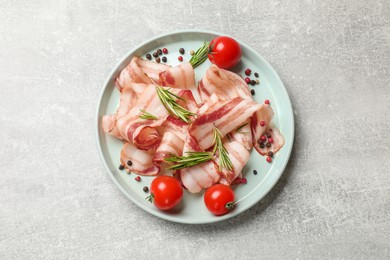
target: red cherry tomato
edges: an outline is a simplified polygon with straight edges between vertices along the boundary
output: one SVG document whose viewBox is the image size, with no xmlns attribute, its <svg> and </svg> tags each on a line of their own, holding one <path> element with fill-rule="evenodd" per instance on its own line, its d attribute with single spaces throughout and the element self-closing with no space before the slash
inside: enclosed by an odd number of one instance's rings
<svg viewBox="0 0 390 260">
<path fill-rule="evenodd" d="M 169 176 L 157 176 L 152 182 L 150 188 L 150 195 L 147 199 L 153 202 L 156 207 L 161 210 L 167 210 L 172 208 L 176 206 L 181 200 L 183 196 L 183 190 L 181 185 L 177 179 L 173 177 Z"/>
<path fill-rule="evenodd" d="M 209 60 L 220 68 L 227 69 L 231 68 L 237 64 L 240 60 L 241 56 L 241 48 L 238 42 L 232 38 L 225 36 L 221 36 L 214 39 L 210 42 L 210 51 L 211 51 L 208 55 Z"/>
<path fill-rule="evenodd" d="M 226 214 L 234 208 L 235 201 L 235 195 L 233 190 L 228 186 L 221 184 L 216 184 L 207 189 L 204 195 L 204 201 L 207 208 L 211 213 L 218 216 Z"/>
</svg>

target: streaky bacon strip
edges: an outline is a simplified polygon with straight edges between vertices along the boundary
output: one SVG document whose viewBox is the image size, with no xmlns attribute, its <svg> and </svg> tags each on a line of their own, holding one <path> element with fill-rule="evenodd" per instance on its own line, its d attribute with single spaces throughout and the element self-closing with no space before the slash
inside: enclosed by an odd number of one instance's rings
<svg viewBox="0 0 390 260">
<path fill-rule="evenodd" d="M 266 133 L 267 128 L 269 125 L 272 119 L 274 114 L 272 109 L 270 106 L 266 105 L 261 105 L 261 108 L 253 115 L 251 124 L 252 134 L 253 145 L 258 152 L 263 155 L 265 154 L 261 152 L 261 149 L 259 143 L 261 136 Z M 265 125 L 261 126 L 259 122 L 264 121 Z"/>
<path fill-rule="evenodd" d="M 244 99 L 253 100 L 247 83 L 238 75 L 230 71 L 219 68 L 215 65 L 212 65 L 206 72 L 205 76 L 201 80 L 198 85 L 198 90 L 200 95 L 203 102 L 207 102 L 210 98 L 212 94 L 216 94 L 220 100 L 225 100 L 232 99 L 236 97 L 240 97 Z"/>
<path fill-rule="evenodd" d="M 165 132 L 165 133 L 158 148 L 157 147 L 156 154 L 154 160 L 155 163 L 160 164 L 164 161 L 163 160 L 171 155 L 177 156 L 181 156 L 183 149 L 184 141 L 175 134 L 171 132 Z"/>
<path fill-rule="evenodd" d="M 251 123 L 251 118 L 248 119 L 248 120 L 244 122 L 241 126 L 244 124 L 246 124 L 238 131 L 237 132 L 237 128 L 230 133 L 231 137 L 236 141 L 237 141 L 243 145 L 247 150 L 250 150 L 253 146 L 252 140 Z"/>
<path fill-rule="evenodd" d="M 128 87 L 127 87 L 122 90 L 120 99 L 120 103 L 116 113 L 117 118 L 119 118 L 127 114 L 135 104 L 137 101 L 137 95 L 133 89 L 134 88 Z"/>
<path fill-rule="evenodd" d="M 102 126 L 103 132 L 111 135 L 117 138 L 122 140 L 123 139 L 120 134 L 116 126 L 116 115 L 114 114 L 110 115 L 104 115 L 102 118 Z"/>
<path fill-rule="evenodd" d="M 203 103 L 203 105 L 199 108 L 198 113 L 201 114 L 205 113 L 210 107 L 219 101 L 219 100 L 218 96 L 214 93 L 210 96 L 210 99 L 206 101 L 208 102 Z"/>
<path fill-rule="evenodd" d="M 170 114 L 168 112 L 162 104 L 156 92 L 154 85 L 148 85 L 148 86 L 130 111 L 124 116 L 118 119 L 116 124 L 120 134 L 124 140 L 131 142 L 141 149 L 149 149 L 157 145 L 160 140 L 160 137 L 155 127 L 160 126 Z M 152 114 L 158 118 L 157 120 L 143 119 L 140 118 L 141 113 L 141 109 Z"/>
<path fill-rule="evenodd" d="M 160 168 L 153 163 L 153 159 L 155 154 L 155 150 L 149 150 L 147 151 L 139 149 L 134 145 L 130 143 L 126 142 L 123 146 L 121 153 L 120 160 L 122 165 L 132 172 L 142 175 L 149 176 L 157 175 L 160 171 Z M 129 166 L 128 161 L 131 161 L 131 166 Z"/>
<path fill-rule="evenodd" d="M 134 56 L 128 66 L 122 70 L 120 74 L 117 78 L 115 82 L 117 88 L 120 92 L 124 88 L 129 86 L 131 82 L 137 83 L 141 83 L 150 84 L 152 83 L 149 77 L 159 84 L 159 73 L 160 73 L 170 68 L 170 66 L 153 62 L 146 60 L 144 60 L 139 57 Z"/>
<path fill-rule="evenodd" d="M 159 79 L 162 85 L 163 86 L 167 86 L 175 88 L 187 89 L 191 89 L 195 88 L 195 77 L 194 70 L 192 66 L 189 62 L 185 62 L 177 66 L 169 68 L 159 74 Z"/>
<path fill-rule="evenodd" d="M 222 171 L 223 176 L 229 185 L 233 183 L 233 182 L 241 172 L 243 168 L 249 159 L 250 155 L 248 150 L 240 143 L 236 141 L 228 142 L 230 141 L 225 141 L 223 144 L 228 153 L 228 157 L 229 157 L 231 161 L 233 166 L 233 170 L 229 171 L 229 170 L 223 168 Z M 217 155 L 216 161 L 219 166 L 220 162 L 219 164 L 219 158 Z"/>
<path fill-rule="evenodd" d="M 221 177 L 216 165 L 214 161 L 209 161 L 189 168 L 181 169 L 179 174 L 182 182 L 189 192 L 194 193 L 199 193 L 202 189 L 207 188 L 218 182 Z M 191 151 L 197 152 L 198 151 L 203 151 L 194 137 L 189 134 L 184 144 L 183 155 L 186 155 L 186 152 Z"/>
<path fill-rule="evenodd" d="M 285 142 L 284 138 L 281 134 L 278 129 L 273 127 L 274 128 L 267 128 L 266 134 L 267 133 L 271 134 L 271 138 L 273 139 L 273 142 L 270 147 L 265 146 L 264 148 L 260 148 L 259 144 L 255 145 L 255 149 L 262 155 L 267 155 L 269 151 L 272 151 L 274 154 L 279 151 L 284 144 Z"/>
<path fill-rule="evenodd" d="M 176 134 L 183 142 L 186 140 L 188 133 L 189 125 L 181 120 L 173 117 L 172 116 L 168 116 L 161 126 L 157 127 L 157 129 L 158 133 L 162 136 L 167 132 L 172 132 Z"/>
<path fill-rule="evenodd" d="M 189 133 L 194 136 L 199 143 L 201 148 L 206 149 L 213 145 L 213 132 L 215 127 L 218 128 L 223 136 L 234 130 L 241 125 L 259 109 L 260 109 L 261 105 L 253 101 L 247 100 L 238 97 L 233 99 L 225 101 L 220 101 L 210 107 L 205 113 L 198 115 L 197 119 L 190 125 Z"/>
</svg>

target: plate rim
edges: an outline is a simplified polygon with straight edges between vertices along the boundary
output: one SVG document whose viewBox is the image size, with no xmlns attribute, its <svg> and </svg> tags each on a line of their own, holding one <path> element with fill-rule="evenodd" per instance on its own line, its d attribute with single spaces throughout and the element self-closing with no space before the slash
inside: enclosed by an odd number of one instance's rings
<svg viewBox="0 0 390 260">
<path fill-rule="evenodd" d="M 191 29 L 181 29 L 159 34 L 141 43 L 134 47 L 123 56 L 110 71 L 104 82 L 99 95 L 95 117 L 95 132 L 96 142 L 100 158 L 107 173 L 120 191 L 131 201 L 139 207 L 154 216 L 166 220 L 178 223 L 187 224 L 205 224 L 219 222 L 239 215 L 251 208 L 266 196 L 275 186 L 283 174 L 290 159 L 295 137 L 295 120 L 291 100 L 287 90 L 283 82 L 278 74 L 268 61 L 259 53 L 254 49 L 236 37 L 234 37 L 240 45 L 256 53 L 264 64 L 269 68 L 274 77 L 280 82 L 282 86 L 281 90 L 287 98 L 287 105 L 289 109 L 291 121 L 291 139 L 286 141 L 285 145 L 289 148 L 286 159 L 282 164 L 279 174 L 264 191 L 262 195 L 252 201 L 239 211 L 234 211 L 228 214 L 210 219 L 198 221 L 187 221 L 186 219 L 178 218 L 174 215 L 168 215 L 158 211 L 154 211 L 140 203 L 127 193 L 111 171 L 103 154 L 99 136 L 100 126 L 99 112 L 106 89 L 109 84 L 111 79 L 115 73 L 123 64 L 128 57 L 143 46 L 164 37 L 186 33 L 200 33 L 221 36 L 230 36 L 227 34 L 209 30 Z"/>
</svg>

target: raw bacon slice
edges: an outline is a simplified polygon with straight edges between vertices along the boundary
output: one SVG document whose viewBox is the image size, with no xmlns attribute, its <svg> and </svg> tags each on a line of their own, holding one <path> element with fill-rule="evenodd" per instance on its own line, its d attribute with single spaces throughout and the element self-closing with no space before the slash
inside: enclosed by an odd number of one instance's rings
<svg viewBox="0 0 390 260">
<path fill-rule="evenodd" d="M 244 146 L 240 143 L 236 141 L 231 141 L 233 142 L 224 142 L 224 146 L 228 153 L 228 155 L 231 161 L 233 166 L 233 170 L 230 171 L 226 169 L 222 169 L 222 173 L 228 184 L 232 184 L 233 182 L 236 178 L 241 172 L 243 168 L 249 159 L 250 155 L 248 150 L 246 150 Z M 216 161 L 219 166 L 219 160 L 218 155 Z"/>
<path fill-rule="evenodd" d="M 140 57 L 134 56 L 128 66 L 122 70 L 120 74 L 117 78 L 115 82 L 117 88 L 120 92 L 124 88 L 129 86 L 131 82 L 151 84 L 152 83 L 149 77 L 159 84 L 159 73 L 160 73 L 170 68 L 170 66 L 149 61 L 141 59 Z"/>
<path fill-rule="evenodd" d="M 183 184 L 187 189 L 190 193 L 196 193 L 200 192 L 203 188 L 207 188 L 218 182 L 221 177 L 215 164 L 214 161 L 209 161 L 189 168 L 181 169 L 180 172 L 180 178 Z M 185 155 L 187 151 L 202 151 L 194 137 L 189 134 L 184 145 L 183 151 L 183 155 Z"/>
<path fill-rule="evenodd" d="M 202 149 L 207 149 L 213 145 L 213 132 L 215 127 L 218 128 L 223 136 L 232 131 L 242 124 L 258 110 L 261 108 L 261 105 L 253 101 L 247 100 L 238 97 L 233 99 L 225 101 L 220 101 L 212 106 L 204 113 L 198 116 L 198 118 L 194 121 L 190 127 L 189 133 L 195 137 Z"/>
<path fill-rule="evenodd" d="M 207 102 L 210 98 L 213 93 L 217 95 L 220 100 L 225 100 L 232 99 L 236 97 L 240 97 L 244 99 L 252 100 L 252 98 L 248 85 L 245 80 L 235 73 L 219 68 L 215 65 L 212 65 L 206 72 L 205 76 L 201 80 L 198 85 L 198 90 L 200 95 L 203 102 Z"/>
<path fill-rule="evenodd" d="M 151 176 L 156 175 L 160 172 L 160 168 L 153 163 L 153 159 L 155 154 L 155 150 L 149 150 L 147 151 L 138 149 L 137 147 L 130 143 L 126 142 L 122 148 L 120 160 L 122 165 L 132 172 L 142 175 Z M 128 161 L 131 161 L 130 167 Z"/>
<path fill-rule="evenodd" d="M 192 66 L 188 61 L 177 66 L 169 68 L 159 74 L 159 78 L 162 85 L 163 86 L 167 86 L 175 88 L 187 89 L 191 89 L 195 88 L 195 77 L 194 70 Z"/>
<path fill-rule="evenodd" d="M 248 150 L 250 150 L 253 146 L 252 140 L 251 123 L 251 118 L 249 119 L 240 126 L 244 125 L 244 126 L 237 130 L 237 128 L 233 131 L 230 134 L 232 138 L 240 143 Z"/>
<path fill-rule="evenodd" d="M 265 146 L 264 148 L 259 147 L 258 145 L 256 146 L 255 147 L 258 152 L 262 155 L 267 155 L 269 151 L 272 151 L 274 154 L 280 150 L 283 145 L 284 145 L 285 141 L 283 137 L 277 128 L 270 128 L 265 132 L 270 134 L 273 141 L 270 147 Z"/>
<path fill-rule="evenodd" d="M 168 116 L 161 126 L 157 128 L 159 134 L 162 136 L 167 132 L 172 132 L 176 134 L 183 142 L 186 140 L 188 133 L 189 125 L 181 120 L 173 117 L 172 116 Z"/>
<path fill-rule="evenodd" d="M 137 101 L 133 108 L 124 116 L 118 119 L 116 124 L 120 134 L 124 140 L 131 142 L 141 149 L 145 149 L 147 150 L 158 144 L 160 137 L 155 127 L 160 126 L 170 114 L 168 112 L 162 104 L 156 92 L 154 85 L 148 85 L 141 97 Z M 139 117 L 141 113 L 141 109 L 152 114 L 158 118 L 157 120 L 143 119 Z"/>
<path fill-rule="evenodd" d="M 137 96 L 134 90 L 130 87 L 127 87 L 122 90 L 120 99 L 120 103 L 116 114 L 117 118 L 119 118 L 127 114 L 137 101 Z"/>
<path fill-rule="evenodd" d="M 260 109 L 253 115 L 251 124 L 253 145 L 258 152 L 263 155 L 265 154 L 261 151 L 261 149 L 259 143 L 261 137 L 266 131 L 272 119 L 274 114 L 271 107 L 267 105 L 261 105 L 261 109 Z M 261 126 L 259 122 L 264 121 L 264 126 Z"/>
<path fill-rule="evenodd" d="M 177 156 L 181 156 L 183 149 L 184 141 L 175 134 L 171 132 L 166 132 L 163 137 L 159 146 L 157 149 L 156 154 L 154 160 L 155 163 L 161 164 L 165 158 L 169 157 L 171 155 Z"/>
<path fill-rule="evenodd" d="M 103 132 L 111 135 L 119 139 L 123 139 L 118 130 L 116 126 L 116 115 L 114 114 L 110 115 L 104 115 L 102 118 L 102 126 Z"/>
<path fill-rule="evenodd" d="M 209 108 L 210 107 L 219 101 L 218 97 L 217 95 L 213 93 L 210 97 L 210 99 L 199 108 L 198 113 L 201 114 L 205 113 Z"/>
</svg>

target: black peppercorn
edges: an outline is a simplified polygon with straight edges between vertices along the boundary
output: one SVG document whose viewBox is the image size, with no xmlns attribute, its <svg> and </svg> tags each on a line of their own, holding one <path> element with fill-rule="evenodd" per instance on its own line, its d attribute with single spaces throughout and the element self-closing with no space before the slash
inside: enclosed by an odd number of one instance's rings
<svg viewBox="0 0 390 260">
<path fill-rule="evenodd" d="M 184 54 L 185 52 L 184 48 L 180 48 L 179 51 L 181 54 Z"/>
<path fill-rule="evenodd" d="M 154 58 L 158 57 L 158 53 L 156 52 L 154 52 L 153 55 L 153 57 L 156 57 Z"/>
<path fill-rule="evenodd" d="M 251 89 L 251 94 L 254 95 L 255 95 L 255 90 L 253 89 Z"/>
<path fill-rule="evenodd" d="M 144 188 L 143 186 L 143 191 L 146 192 L 150 191 L 149 190 L 149 189 L 146 185 Z"/>
<path fill-rule="evenodd" d="M 124 167 L 121 163 L 119 166 L 119 170 L 123 170 L 124 168 Z"/>
<path fill-rule="evenodd" d="M 146 58 L 149 60 L 153 59 L 152 58 L 151 54 L 147 53 L 149 54 L 146 54 Z"/>
<path fill-rule="evenodd" d="M 158 55 L 162 55 L 162 50 L 161 49 L 157 49 L 157 51 Z"/>
<path fill-rule="evenodd" d="M 266 136 L 268 137 L 266 138 L 271 138 L 271 134 L 269 133 L 268 132 Z"/>
<path fill-rule="evenodd" d="M 256 72 L 255 71 L 254 75 L 257 79 L 259 76 L 260 75 Z"/>
<path fill-rule="evenodd" d="M 164 56 L 163 58 L 162 56 L 162 61 L 165 62 L 167 62 L 167 58 Z"/>
<path fill-rule="evenodd" d="M 132 166 L 133 164 L 131 160 L 128 160 L 127 163 L 128 166 Z"/>
<path fill-rule="evenodd" d="M 253 170 L 253 174 L 256 175 L 257 175 L 257 170 Z"/>
<path fill-rule="evenodd" d="M 273 157 L 274 153 L 271 151 L 269 151 L 268 154 L 269 157 Z"/>
<path fill-rule="evenodd" d="M 251 80 L 250 83 L 253 87 L 256 83 L 256 81 L 255 80 Z"/>
</svg>

